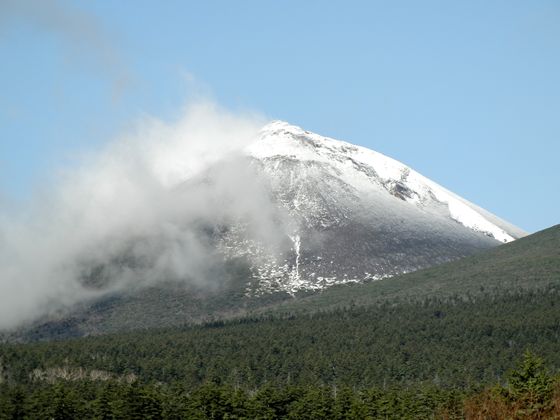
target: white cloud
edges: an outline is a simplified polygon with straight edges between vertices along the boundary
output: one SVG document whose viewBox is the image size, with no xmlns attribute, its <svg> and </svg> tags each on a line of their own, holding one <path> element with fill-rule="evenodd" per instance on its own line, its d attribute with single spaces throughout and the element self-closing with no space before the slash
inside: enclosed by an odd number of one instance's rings
<svg viewBox="0 0 560 420">
<path fill-rule="evenodd" d="M 277 215 L 264 186 L 259 184 L 246 160 L 237 156 L 237 152 L 256 138 L 264 119 L 254 115 L 236 115 L 207 102 L 187 106 L 182 117 L 171 124 L 154 118 L 145 118 L 137 124 L 133 132 L 110 143 L 102 150 L 89 155 L 73 169 L 67 169 L 54 184 L 44 188 L 28 207 L 17 212 L 8 211 L 6 206 L 0 216 L 0 328 L 10 328 L 52 311 L 119 288 L 134 287 L 171 279 L 204 285 L 219 280 L 206 275 L 220 257 L 201 232 L 234 219 L 250 220 L 255 233 L 271 240 L 278 235 Z M 212 171 L 211 182 L 204 182 L 205 171 Z M 87 282 L 93 279 L 99 283 L 94 288 Z M 191 180 L 192 185 L 184 184 L 185 179 Z"/>
</svg>

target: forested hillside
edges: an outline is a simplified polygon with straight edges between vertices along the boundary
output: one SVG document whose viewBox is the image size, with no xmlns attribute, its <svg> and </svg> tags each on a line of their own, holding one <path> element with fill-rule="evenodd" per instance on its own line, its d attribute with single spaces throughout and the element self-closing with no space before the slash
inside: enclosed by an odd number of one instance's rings
<svg viewBox="0 0 560 420">
<path fill-rule="evenodd" d="M 364 387 L 375 386 L 426 384 L 449 387 L 465 387 L 502 380 L 504 374 L 526 349 L 533 350 L 546 358 L 554 369 L 560 368 L 560 285 L 537 292 L 515 292 L 499 297 L 490 295 L 466 298 L 440 300 L 435 298 L 423 302 L 395 305 L 389 302 L 369 307 L 353 307 L 305 316 L 246 318 L 234 321 L 212 323 L 201 326 L 136 332 L 62 341 L 27 344 L 5 344 L 0 347 L 4 376 L 19 383 L 28 381 L 31 373 L 38 370 L 47 376 L 56 368 L 95 370 L 107 371 L 118 377 L 132 374 L 143 380 L 164 382 L 179 380 L 191 387 L 212 381 L 251 388 L 269 384 L 328 385 Z"/>
<path fill-rule="evenodd" d="M 68 409 L 78 418 L 106 411 L 112 413 L 154 413 L 153 419 L 164 414 L 168 418 L 238 418 L 267 418 L 328 416 L 334 418 L 432 418 L 436 414 L 445 418 L 462 418 L 471 403 L 478 411 L 482 405 L 517 404 L 517 400 L 479 392 L 486 386 L 507 383 L 510 370 L 528 349 L 545 356 L 551 375 L 560 369 L 558 346 L 560 331 L 559 289 L 550 287 L 540 292 L 515 292 L 503 297 L 483 296 L 469 300 L 431 300 L 418 303 L 395 305 L 388 303 L 370 307 L 353 307 L 306 316 L 266 317 L 208 324 L 200 326 L 28 344 L 4 344 L 0 348 L 3 411 L 11 413 L 17 409 L 33 418 L 38 413 L 58 418 L 68 418 Z"/>
<path fill-rule="evenodd" d="M 502 418 L 522 415 L 528 418 L 542 418 L 558 410 L 559 393 L 553 377 L 560 372 L 560 228 L 554 228 L 462 261 L 365 286 L 348 287 L 335 290 L 246 317 L 178 327 L 143 330 L 74 339 L 0 344 L 0 410 L 4 418 L 43 417 L 61 418 L 109 415 L 134 417 L 133 413 L 152 413 L 154 418 L 313 418 L 321 417 L 342 418 Z M 527 350 L 544 358 L 547 368 L 536 357 L 526 354 L 522 372 L 510 373 Z"/>
</svg>

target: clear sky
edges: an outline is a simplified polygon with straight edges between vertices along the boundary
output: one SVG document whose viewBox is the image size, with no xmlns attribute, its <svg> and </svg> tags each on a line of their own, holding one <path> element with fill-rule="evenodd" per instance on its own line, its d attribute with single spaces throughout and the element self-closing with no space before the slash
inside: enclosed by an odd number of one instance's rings
<svg viewBox="0 0 560 420">
<path fill-rule="evenodd" d="M 0 187 L 6 194 L 24 198 L 37 182 L 80 150 L 97 148 L 145 114 L 173 120 L 187 100 L 207 96 L 228 109 L 257 111 L 272 119 L 281 119 L 318 133 L 368 147 L 401 161 L 442 185 L 528 231 L 536 231 L 560 222 L 560 1 L 473 1 L 154 1 L 95 1 L 1 0 L 0 11 Z"/>
</svg>

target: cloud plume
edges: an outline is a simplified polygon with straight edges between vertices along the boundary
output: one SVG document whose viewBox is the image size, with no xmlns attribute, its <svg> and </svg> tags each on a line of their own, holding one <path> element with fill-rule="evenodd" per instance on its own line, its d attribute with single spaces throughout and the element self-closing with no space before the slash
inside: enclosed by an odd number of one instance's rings
<svg viewBox="0 0 560 420">
<path fill-rule="evenodd" d="M 12 328 L 49 312 L 113 291 L 156 284 L 160 281 L 176 280 L 209 287 L 221 277 L 212 273 L 221 257 L 211 242 L 213 231 L 233 221 L 249 221 L 253 234 L 271 242 L 278 236 L 278 214 L 267 193 L 266 186 L 259 183 L 246 159 L 238 152 L 257 138 L 264 119 L 254 115 L 236 115 L 207 102 L 187 106 L 181 118 L 172 123 L 146 117 L 136 125 L 133 131 L 108 144 L 100 151 L 87 155 L 73 169 L 67 169 L 28 206 L 15 212 L 5 205 L 0 212 L 0 329 Z"/>
</svg>

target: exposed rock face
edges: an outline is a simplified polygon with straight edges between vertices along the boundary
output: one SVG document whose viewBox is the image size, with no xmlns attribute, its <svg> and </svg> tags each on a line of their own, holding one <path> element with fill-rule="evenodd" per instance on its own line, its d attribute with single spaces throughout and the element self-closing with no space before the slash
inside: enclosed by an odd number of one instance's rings
<svg viewBox="0 0 560 420">
<path fill-rule="evenodd" d="M 313 134 L 278 120 L 268 125 L 262 130 L 260 138 L 245 150 L 252 167 L 267 186 L 275 203 L 290 215 L 291 225 L 285 233 L 283 252 L 268 251 L 265 244 L 249 240 L 244 229 L 238 226 L 219 239 L 220 246 L 229 257 L 245 257 L 249 259 L 254 279 L 248 283 L 248 293 L 261 293 L 279 291 L 317 290 L 335 284 L 374 280 L 431 266 L 524 236 L 524 232 L 459 197 L 395 160 L 368 149 Z"/>
</svg>

